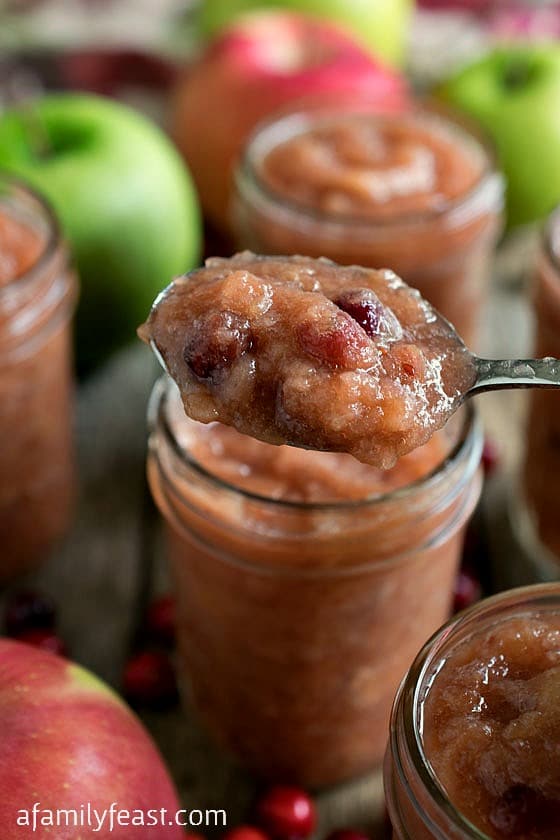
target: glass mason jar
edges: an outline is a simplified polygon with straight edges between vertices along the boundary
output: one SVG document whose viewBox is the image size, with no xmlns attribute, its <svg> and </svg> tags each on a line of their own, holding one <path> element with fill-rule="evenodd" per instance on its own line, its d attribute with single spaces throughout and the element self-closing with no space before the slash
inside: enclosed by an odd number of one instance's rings
<svg viewBox="0 0 560 840">
<path fill-rule="evenodd" d="M 416 658 L 400 687 L 394 703 L 391 718 L 390 737 L 384 764 L 384 782 L 386 802 L 393 829 L 393 840 L 489 840 L 486 834 L 476 828 L 455 808 L 436 779 L 424 752 L 421 728 L 424 698 L 435 675 L 444 671 L 449 652 L 460 643 L 478 636 L 486 630 L 494 629 L 502 622 L 527 615 L 560 613 L 560 585 L 549 583 L 529 586 L 511 590 L 483 600 L 447 623 L 426 643 Z"/>
<path fill-rule="evenodd" d="M 453 324 L 469 346 L 476 347 L 482 307 L 486 296 L 490 260 L 501 225 L 501 212 L 503 204 L 503 178 L 495 171 L 489 151 L 465 129 L 432 111 L 418 109 L 412 113 L 388 116 L 342 108 L 311 107 L 307 110 L 288 113 L 260 125 L 249 141 L 235 174 L 235 188 L 231 212 L 238 245 L 258 253 L 277 254 L 300 254 L 315 257 L 325 256 L 339 263 L 392 269 L 410 285 L 417 288 Z M 475 167 L 477 178 L 473 187 L 457 198 L 420 212 L 387 215 L 385 203 L 372 204 L 366 215 L 346 215 L 302 204 L 275 189 L 268 183 L 264 163 L 270 153 L 282 143 L 305 135 L 318 127 L 343 124 L 349 120 L 365 121 L 367 125 L 380 126 L 387 121 L 410 130 L 411 138 L 417 131 L 447 138 L 459 157 Z"/>
<path fill-rule="evenodd" d="M 527 433 L 527 442 L 521 486 L 518 490 L 517 503 L 512 519 L 538 578 L 556 578 L 560 576 L 560 521 L 558 503 L 560 496 L 560 394 L 555 390 L 533 389 L 529 395 L 529 415 Z M 533 284 L 533 296 L 536 330 L 534 353 L 536 357 L 552 356 L 560 359 L 560 207 L 550 218 L 544 232 Z"/>
<path fill-rule="evenodd" d="M 191 455 L 176 419 L 178 395 L 174 386 L 164 379 L 157 384 L 151 399 L 148 474 L 152 492 L 165 521 L 167 545 L 177 596 L 179 663 L 190 700 L 213 737 L 250 769 L 269 778 L 286 779 L 313 787 L 334 783 L 382 764 L 392 698 L 418 647 L 449 614 L 453 584 L 461 551 L 464 527 L 480 495 L 481 430 L 470 408 L 449 424 L 439 465 L 422 479 L 390 493 L 354 501 L 330 503 L 295 502 L 245 491 L 216 477 Z"/>
<path fill-rule="evenodd" d="M 52 211 L 43 200 L 19 181 L 0 174 L 0 240 L 2 249 L 0 271 L 0 469 L 0 583 L 35 567 L 67 529 L 75 491 L 75 477 L 72 432 L 72 340 L 71 320 L 77 296 L 77 282 L 69 266 L 69 257 Z"/>
</svg>

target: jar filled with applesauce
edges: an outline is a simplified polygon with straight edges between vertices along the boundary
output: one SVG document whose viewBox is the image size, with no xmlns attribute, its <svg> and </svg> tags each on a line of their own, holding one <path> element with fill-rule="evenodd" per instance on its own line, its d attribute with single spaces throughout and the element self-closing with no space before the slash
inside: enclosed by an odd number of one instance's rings
<svg viewBox="0 0 560 840">
<path fill-rule="evenodd" d="M 177 596 L 179 663 L 187 698 L 215 739 L 247 767 L 264 777 L 289 780 L 313 787 L 328 785 L 380 766 L 385 748 L 390 709 L 396 689 L 420 645 L 449 615 L 454 580 L 461 553 L 464 528 L 480 494 L 481 429 L 471 410 L 464 408 L 429 443 L 404 457 L 387 473 L 363 464 L 350 456 L 265 444 L 220 424 L 199 424 L 185 417 L 176 387 L 168 380 L 159 381 L 151 398 L 148 474 L 153 495 L 164 518 L 168 551 Z"/>
<path fill-rule="evenodd" d="M 454 325 L 469 347 L 475 347 L 488 283 L 489 263 L 501 225 L 504 186 L 487 148 L 467 130 L 435 112 L 422 110 L 383 116 L 363 109 L 313 107 L 279 116 L 259 126 L 250 139 L 236 171 L 231 221 L 240 246 L 259 253 L 325 256 L 339 263 L 391 268 L 410 285 L 417 288 Z"/>
<path fill-rule="evenodd" d="M 556 390 L 534 389 L 530 392 L 526 450 L 520 486 L 514 500 L 512 520 L 532 567 L 531 573 L 539 579 L 560 578 L 560 521 L 558 503 L 560 496 L 560 395 Z M 551 216 L 545 228 L 533 282 L 533 297 L 536 331 L 534 351 L 535 357 L 551 356 L 560 359 L 560 208 Z"/>
<path fill-rule="evenodd" d="M 0 582 L 4 582 L 36 567 L 67 529 L 75 490 L 75 477 L 72 432 L 72 335 L 71 322 L 77 295 L 77 281 L 69 266 L 69 256 L 51 209 L 41 198 L 19 181 L 0 174 L 0 546 Z"/>
<path fill-rule="evenodd" d="M 397 693 L 391 717 L 390 738 L 384 765 L 385 797 L 395 840 L 555 840 L 560 822 L 560 784 L 558 694 L 560 687 L 560 584 L 548 583 L 513 589 L 484 600 L 444 625 L 422 648 Z"/>
</svg>

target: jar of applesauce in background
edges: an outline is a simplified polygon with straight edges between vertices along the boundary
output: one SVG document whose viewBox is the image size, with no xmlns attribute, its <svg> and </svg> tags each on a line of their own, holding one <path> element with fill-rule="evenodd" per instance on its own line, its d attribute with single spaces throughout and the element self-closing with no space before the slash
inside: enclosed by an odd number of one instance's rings
<svg viewBox="0 0 560 840">
<path fill-rule="evenodd" d="M 231 220 L 240 246 L 259 253 L 325 256 L 340 263 L 392 269 L 431 302 L 453 324 L 468 345 L 475 348 L 488 281 L 489 263 L 501 225 L 503 178 L 495 171 L 489 151 L 463 127 L 429 110 L 382 116 L 364 110 L 311 108 L 277 116 L 256 129 L 237 168 Z"/>
<path fill-rule="evenodd" d="M 384 765 L 385 798 L 393 829 L 393 840 L 503 840 L 507 838 L 557 838 L 560 814 L 558 755 L 558 689 L 560 685 L 560 584 L 548 583 L 510 590 L 480 602 L 442 627 L 421 649 L 397 694 L 391 717 L 390 738 Z"/>
<path fill-rule="evenodd" d="M 74 496 L 75 480 L 72 435 L 72 339 L 71 320 L 77 296 L 77 285 L 54 215 L 42 199 L 20 182 L 5 175 L 0 176 L 0 582 L 4 582 L 35 567 L 64 533 L 68 525 Z"/>
<path fill-rule="evenodd" d="M 533 566 L 534 577 L 541 578 L 560 578 L 560 395 L 556 390 L 533 389 L 529 395 L 529 417 L 527 431 L 527 443 L 522 479 L 513 513 L 513 520 L 519 536 Z M 544 232 L 533 284 L 533 295 L 536 330 L 534 353 L 536 357 L 552 356 L 560 359 L 560 208 L 550 218 Z"/>
<path fill-rule="evenodd" d="M 470 409 L 464 409 L 425 446 L 402 458 L 393 470 L 381 472 L 346 455 L 270 446 L 219 424 L 202 425 L 186 418 L 175 385 L 163 379 L 156 387 L 151 400 L 148 475 L 154 498 L 165 519 L 167 544 L 177 597 L 179 664 L 187 694 L 210 733 L 245 765 L 265 778 L 288 779 L 314 787 L 332 784 L 380 765 L 385 748 L 391 703 L 398 685 L 421 644 L 449 615 L 452 588 L 460 557 L 464 528 L 480 494 L 481 431 Z"/>
</svg>

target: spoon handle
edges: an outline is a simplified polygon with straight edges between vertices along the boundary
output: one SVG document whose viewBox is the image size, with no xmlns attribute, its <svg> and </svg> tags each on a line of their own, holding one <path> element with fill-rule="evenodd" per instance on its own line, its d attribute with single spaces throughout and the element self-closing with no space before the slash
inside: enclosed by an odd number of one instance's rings
<svg viewBox="0 0 560 840">
<path fill-rule="evenodd" d="M 560 359 L 549 357 L 539 359 L 511 360 L 492 360 L 475 357 L 475 363 L 477 374 L 475 382 L 468 391 L 468 396 L 488 390 L 535 387 L 548 388 L 560 387 Z"/>
</svg>

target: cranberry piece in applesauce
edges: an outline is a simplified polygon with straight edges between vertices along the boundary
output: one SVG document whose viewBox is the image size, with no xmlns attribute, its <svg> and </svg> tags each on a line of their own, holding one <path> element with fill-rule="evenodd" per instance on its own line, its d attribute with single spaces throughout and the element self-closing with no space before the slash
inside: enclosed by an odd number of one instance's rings
<svg viewBox="0 0 560 840">
<path fill-rule="evenodd" d="M 476 345 L 493 246 L 500 227 L 503 184 L 485 147 L 462 127 L 432 112 L 419 110 L 390 116 L 339 108 L 331 109 L 318 108 L 285 114 L 259 126 L 251 138 L 236 172 L 232 219 L 239 247 L 266 254 L 297 253 L 314 257 L 325 256 L 345 265 L 388 266 L 414 287 L 454 325 L 470 347 Z"/>
<path fill-rule="evenodd" d="M 469 352 L 450 327 L 421 296 L 390 271 L 338 266 L 329 260 L 300 257 L 264 257 L 245 252 L 228 259 L 209 259 L 205 267 L 175 281 L 157 300 L 146 324 L 141 329 L 141 337 L 152 344 L 181 390 L 186 413 L 200 422 L 221 421 L 248 435 L 275 444 L 287 443 L 304 448 L 349 453 L 361 461 L 387 469 L 402 455 L 425 443 L 458 407 L 476 375 Z"/>
</svg>

